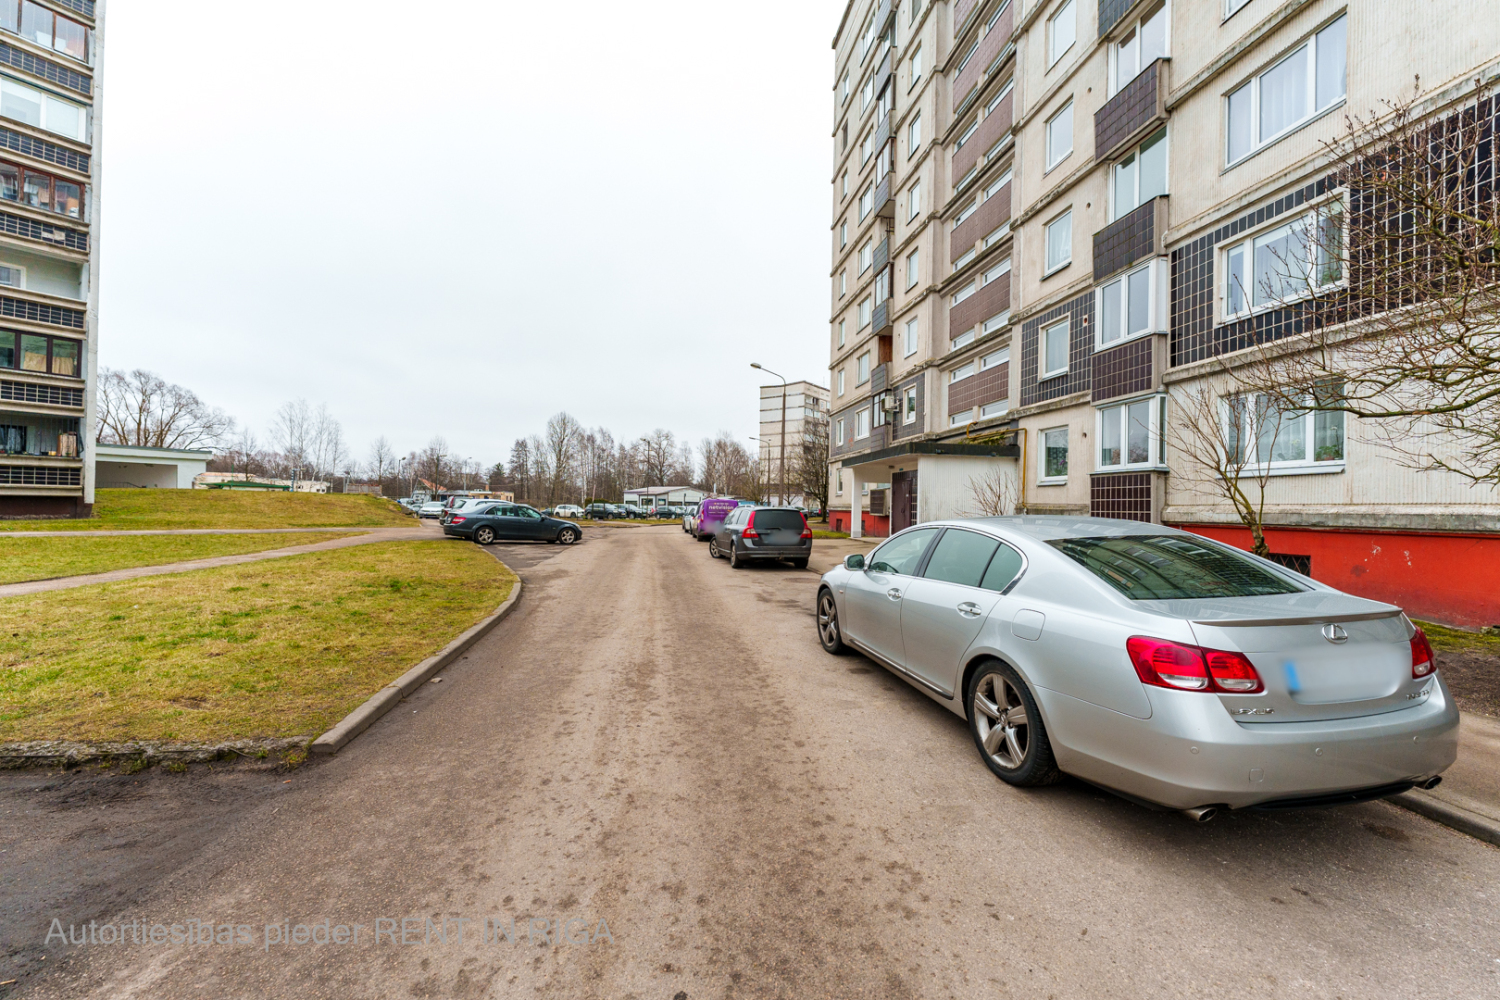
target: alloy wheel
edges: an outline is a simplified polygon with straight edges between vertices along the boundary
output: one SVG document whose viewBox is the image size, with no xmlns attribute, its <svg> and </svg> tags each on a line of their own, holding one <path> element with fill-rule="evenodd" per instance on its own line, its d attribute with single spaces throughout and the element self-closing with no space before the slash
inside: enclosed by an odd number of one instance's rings
<svg viewBox="0 0 1500 1000">
<path fill-rule="evenodd" d="M 821 596 L 818 602 L 817 613 L 818 628 L 820 639 L 825 649 L 833 650 L 839 648 L 841 641 L 836 603 L 832 594 L 825 591 Z"/>
<path fill-rule="evenodd" d="M 488 527 L 482 527 L 475 533 L 475 539 L 478 544 L 483 545 L 488 545 L 492 543 L 495 537 L 493 529 Z"/>
<path fill-rule="evenodd" d="M 984 750 L 994 764 L 1003 769 L 1012 770 L 1020 768 L 1025 761 L 1030 739 L 1027 711 L 1020 693 L 1010 681 L 999 673 L 991 673 L 982 678 L 976 686 L 973 699 L 974 719 Z"/>
<path fill-rule="evenodd" d="M 565 528 L 558 534 L 558 540 L 561 544 L 570 545 L 576 541 L 576 532 L 570 528 Z"/>
</svg>

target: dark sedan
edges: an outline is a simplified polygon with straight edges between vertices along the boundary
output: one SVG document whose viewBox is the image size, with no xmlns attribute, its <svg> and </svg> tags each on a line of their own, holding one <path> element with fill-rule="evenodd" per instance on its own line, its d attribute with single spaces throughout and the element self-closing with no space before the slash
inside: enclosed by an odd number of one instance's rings
<svg viewBox="0 0 1500 1000">
<path fill-rule="evenodd" d="M 712 558 L 727 557 L 732 567 L 740 568 L 750 561 L 785 560 L 800 570 L 807 567 L 812 545 L 812 533 L 803 514 L 795 508 L 762 507 L 746 505 L 737 508 L 727 514 L 717 532 L 710 538 L 709 551 Z"/>
<path fill-rule="evenodd" d="M 573 522 L 545 516 L 529 506 L 507 503 L 496 503 L 491 505 L 471 508 L 455 513 L 443 527 L 444 534 L 470 539 L 481 545 L 488 545 L 498 540 L 517 540 L 553 542 L 567 545 L 578 541 L 582 530 Z"/>
</svg>

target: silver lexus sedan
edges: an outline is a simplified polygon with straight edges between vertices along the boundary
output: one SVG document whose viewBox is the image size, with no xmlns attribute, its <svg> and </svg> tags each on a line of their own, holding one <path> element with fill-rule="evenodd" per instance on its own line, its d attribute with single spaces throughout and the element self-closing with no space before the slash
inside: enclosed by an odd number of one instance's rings
<svg viewBox="0 0 1500 1000">
<path fill-rule="evenodd" d="M 1053 783 L 1065 772 L 1144 804 L 1180 809 L 1201 822 L 1222 808 L 1274 808 L 1362 801 L 1434 784 L 1456 758 L 1458 715 L 1424 634 L 1395 606 L 1347 595 L 1273 563 L 1193 534 L 1156 525 L 1109 519 L 1021 516 L 928 523 L 897 533 L 867 556 L 852 555 L 822 578 L 816 604 L 820 641 L 831 654 L 852 646 L 966 719 L 984 763 L 1003 780 L 1018 787 Z"/>
</svg>

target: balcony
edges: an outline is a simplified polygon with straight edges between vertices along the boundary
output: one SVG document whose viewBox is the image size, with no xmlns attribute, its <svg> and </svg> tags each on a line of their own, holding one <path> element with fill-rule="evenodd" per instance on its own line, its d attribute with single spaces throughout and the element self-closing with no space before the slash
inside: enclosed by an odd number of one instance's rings
<svg viewBox="0 0 1500 1000">
<path fill-rule="evenodd" d="M 886 299 L 873 308 L 872 333 L 876 335 L 890 335 L 892 326 L 891 315 L 891 299 Z"/>
<path fill-rule="evenodd" d="M 892 115 L 888 112 L 876 125 L 872 137 L 872 147 L 879 152 L 893 137 L 893 130 Z"/>
<path fill-rule="evenodd" d="M 46 213 L 36 212 L 43 218 L 33 218 L 28 209 L 10 202 L 0 209 L 0 235 L 10 236 L 43 245 L 50 249 L 70 251 L 77 255 L 77 259 L 86 259 L 89 251 L 89 235 L 86 225 L 75 222 L 71 225 L 63 224 L 60 217 Z"/>
<path fill-rule="evenodd" d="M 1095 161 L 1108 160 L 1166 120 L 1167 74 L 1168 59 L 1158 58 L 1130 82 L 1095 113 Z"/>
<path fill-rule="evenodd" d="M 9 378 L 0 378 L 0 401 L 39 407 L 52 407 L 81 410 L 84 405 L 84 391 L 81 385 L 68 385 L 14 380 Z"/>
<path fill-rule="evenodd" d="M 75 472 L 81 468 L 83 452 L 79 418 L 47 416 L 0 409 L 0 485 L 38 485 L 77 486 L 77 480 L 69 475 L 49 475 L 37 475 L 36 470 L 50 469 L 64 473 Z M 32 470 L 27 482 L 28 470 Z"/>
<path fill-rule="evenodd" d="M 876 96 L 881 94 L 890 80 L 894 69 L 895 51 L 893 47 L 887 45 L 885 55 L 880 59 L 874 74 L 875 81 L 873 91 Z"/>
<path fill-rule="evenodd" d="M 887 388 L 890 382 L 890 363 L 886 362 L 877 365 L 872 369 L 868 392 L 872 395 L 883 393 Z"/>
<path fill-rule="evenodd" d="M 874 200 L 874 212 L 876 216 L 885 219 L 893 219 L 895 215 L 895 203 L 893 187 L 893 175 L 887 174 L 879 183 L 875 191 Z"/>
<path fill-rule="evenodd" d="M 953 108 L 955 112 L 965 105 L 997 58 L 1006 50 L 1013 34 L 1014 2 L 1007 8 L 979 41 L 978 46 L 956 77 L 953 84 Z M 960 15 L 955 10 L 955 23 L 959 23 Z"/>
<path fill-rule="evenodd" d="M 954 149 L 952 156 L 952 176 L 956 182 L 964 178 L 995 145 L 1011 130 L 1013 122 L 1013 93 L 1007 95 L 979 124 L 975 132 L 961 146 Z"/>
<path fill-rule="evenodd" d="M 1093 273 L 1096 281 L 1101 281 L 1147 258 L 1165 254 L 1164 236 L 1168 226 L 1168 196 L 1162 195 L 1128 213 L 1094 234 L 1093 239 Z"/>
<path fill-rule="evenodd" d="M 1167 333 L 1157 333 L 1137 338 L 1095 353 L 1092 359 L 1092 399 L 1095 403 L 1160 389 L 1168 358 Z"/>
<path fill-rule="evenodd" d="M 896 3 L 892 0 L 882 0 L 876 8 L 875 31 L 876 36 L 883 34 L 890 25 L 895 13 Z"/>
<path fill-rule="evenodd" d="M 873 253 L 873 268 L 877 273 L 887 266 L 890 261 L 889 250 L 890 244 L 888 234 L 876 246 Z"/>
</svg>

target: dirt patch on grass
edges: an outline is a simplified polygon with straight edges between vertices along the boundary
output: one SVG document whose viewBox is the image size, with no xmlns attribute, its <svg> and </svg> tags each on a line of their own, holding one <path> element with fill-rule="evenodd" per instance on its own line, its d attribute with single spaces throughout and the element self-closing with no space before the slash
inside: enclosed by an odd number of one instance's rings
<svg viewBox="0 0 1500 1000">
<path fill-rule="evenodd" d="M 1437 662 L 1444 679 L 1462 712 L 1500 717 L 1500 654 L 1484 651 L 1470 650 L 1438 652 Z"/>
</svg>

